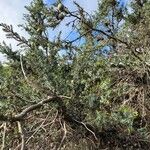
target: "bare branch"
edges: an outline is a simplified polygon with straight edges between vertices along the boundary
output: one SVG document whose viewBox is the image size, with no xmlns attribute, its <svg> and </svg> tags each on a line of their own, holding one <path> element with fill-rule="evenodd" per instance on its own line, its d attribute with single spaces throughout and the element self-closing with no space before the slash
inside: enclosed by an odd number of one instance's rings
<svg viewBox="0 0 150 150">
<path fill-rule="evenodd" d="M 87 34 L 93 30 L 91 29 L 89 29 L 89 30 L 82 34 L 80 36 L 73 40 L 68 43 L 73 43 L 80 39 Z"/>
<path fill-rule="evenodd" d="M 63 126 L 60 120 L 60 123 L 63 128 L 64 134 L 61 141 L 59 146 L 57 150 L 61 150 L 61 148 L 66 137 L 67 133 L 67 131 L 65 122 L 64 120 Z"/>
<path fill-rule="evenodd" d="M 3 132 L 2 143 L 1 150 L 4 150 L 5 148 L 5 144 L 6 132 L 6 123 L 7 122 L 3 123 L 3 127 L 4 131 Z"/>
<path fill-rule="evenodd" d="M 40 127 L 41 129 L 48 118 L 50 113 L 51 112 L 49 112 L 44 120 L 40 125 L 41 126 L 38 126 L 34 132 L 28 139 L 26 142 L 26 144 L 29 142 L 32 137 L 34 137 L 34 136 L 40 129 Z"/>
<path fill-rule="evenodd" d="M 18 124 L 18 128 L 19 132 L 21 135 L 21 145 L 20 143 L 21 147 L 21 150 L 24 150 L 25 148 L 25 139 L 24 134 L 22 129 L 21 122 L 18 121 L 17 124 Z"/>
<path fill-rule="evenodd" d="M 78 123 L 83 125 L 86 129 L 87 130 L 93 135 L 96 141 L 98 140 L 98 139 L 93 131 L 88 128 L 86 124 L 75 119 L 73 120 L 76 121 Z"/>
<path fill-rule="evenodd" d="M 26 115 L 30 112 L 41 107 L 46 103 L 48 103 L 52 101 L 57 101 L 59 104 L 61 102 L 62 98 L 57 96 L 52 96 L 50 97 L 46 98 L 48 99 L 43 100 L 36 104 L 34 104 L 30 106 L 25 109 L 20 113 L 14 116 L 8 116 L 1 114 L 0 115 L 0 121 L 5 121 L 12 122 L 19 121 L 23 120 Z"/>
<path fill-rule="evenodd" d="M 26 81 L 28 82 L 28 80 L 26 74 L 24 70 L 22 59 L 22 55 L 20 53 L 20 57 L 21 69 L 23 74 Z"/>
</svg>

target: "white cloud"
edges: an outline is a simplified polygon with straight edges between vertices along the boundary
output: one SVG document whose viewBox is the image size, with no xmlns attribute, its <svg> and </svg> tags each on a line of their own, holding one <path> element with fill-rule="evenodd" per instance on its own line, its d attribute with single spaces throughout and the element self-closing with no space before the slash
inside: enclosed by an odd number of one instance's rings
<svg viewBox="0 0 150 150">
<path fill-rule="evenodd" d="M 98 0 L 76 0 L 76 2 L 78 2 L 81 6 L 82 7 L 89 13 L 91 13 L 97 9 L 98 5 Z"/>
<path fill-rule="evenodd" d="M 23 22 L 23 14 L 24 14 L 26 10 L 25 10 L 24 6 L 29 4 L 32 1 L 30 0 L 1 0 L 0 3 L 0 13 L 1 15 L 0 19 L 0 23 L 5 23 L 9 25 L 13 25 L 15 31 L 21 34 L 21 35 L 25 35 L 25 32 L 21 31 L 17 26 L 18 24 L 22 24 Z M 6 39 L 5 34 L 1 29 L 0 27 L 0 44 L 3 40 L 4 41 L 8 44 L 10 44 L 10 42 L 15 49 L 16 42 L 14 40 L 10 39 Z M 5 59 L 0 53 L 0 61 L 4 61 Z"/>
</svg>

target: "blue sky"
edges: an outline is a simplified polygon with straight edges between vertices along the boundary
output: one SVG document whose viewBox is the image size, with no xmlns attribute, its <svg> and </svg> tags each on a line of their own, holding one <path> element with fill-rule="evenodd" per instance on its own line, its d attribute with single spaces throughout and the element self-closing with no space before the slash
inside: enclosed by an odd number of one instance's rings
<svg viewBox="0 0 150 150">
<path fill-rule="evenodd" d="M 21 34 L 22 35 L 26 37 L 27 35 L 26 33 L 17 27 L 18 24 L 22 24 L 23 22 L 23 14 L 26 13 L 26 8 L 25 10 L 24 6 L 29 5 L 32 0 L 0 0 L 0 13 L 1 15 L 0 19 L 0 23 L 3 22 L 3 23 L 12 24 L 14 28 L 14 30 Z M 80 4 L 88 13 L 91 13 L 97 9 L 97 4 L 98 0 L 76 0 L 76 2 Z M 11 44 L 14 50 L 16 47 L 16 41 L 7 39 L 6 40 L 4 32 L 0 29 L 0 42 L 4 41 L 8 44 L 12 43 Z M 59 27 L 54 33 L 58 33 L 59 31 L 63 29 L 63 31 L 67 34 L 63 36 L 65 37 L 69 32 L 68 28 L 65 27 L 64 24 L 61 24 Z M 70 10 L 72 10 L 74 9 L 73 4 L 73 0 L 65 0 L 63 1 L 66 6 L 69 7 Z M 45 0 L 45 2 L 48 4 L 53 3 L 56 1 L 54 0 Z M 125 5 L 128 0 L 121 0 L 121 5 Z M 0 53 L 0 61 L 6 60 L 5 59 Z M 68 21 L 66 20 L 65 20 L 66 22 Z"/>
<path fill-rule="evenodd" d="M 129 0 L 120 0 L 120 4 L 121 6 L 125 6 Z"/>
</svg>

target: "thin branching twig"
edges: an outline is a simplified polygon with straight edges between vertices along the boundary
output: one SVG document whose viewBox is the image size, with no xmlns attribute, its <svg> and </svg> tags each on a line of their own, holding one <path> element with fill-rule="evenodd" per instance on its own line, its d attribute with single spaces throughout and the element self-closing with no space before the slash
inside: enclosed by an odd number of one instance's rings
<svg viewBox="0 0 150 150">
<path fill-rule="evenodd" d="M 18 130 L 21 136 L 21 144 L 19 146 L 21 145 L 21 150 L 24 150 L 25 148 L 25 138 L 22 127 L 21 122 L 18 121 L 17 123 L 18 127 Z"/>
<path fill-rule="evenodd" d="M 3 125 L 3 132 L 2 143 L 1 150 L 4 150 L 5 148 L 5 141 L 6 135 L 6 131 L 7 125 L 6 127 L 6 122 L 4 122 Z"/>
</svg>

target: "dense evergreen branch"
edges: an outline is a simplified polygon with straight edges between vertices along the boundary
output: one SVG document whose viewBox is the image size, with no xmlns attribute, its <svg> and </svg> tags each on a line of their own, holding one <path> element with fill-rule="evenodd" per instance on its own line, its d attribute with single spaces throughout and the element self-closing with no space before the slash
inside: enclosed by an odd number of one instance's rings
<svg viewBox="0 0 150 150">
<path fill-rule="evenodd" d="M 3 31 L 6 32 L 6 37 L 8 38 L 12 38 L 19 42 L 19 44 L 17 45 L 21 45 L 25 44 L 26 46 L 30 47 L 30 45 L 26 39 L 22 36 L 22 37 L 16 32 L 14 32 L 12 25 L 8 25 L 3 23 L 0 23 L 0 27 L 1 26 Z"/>
</svg>

